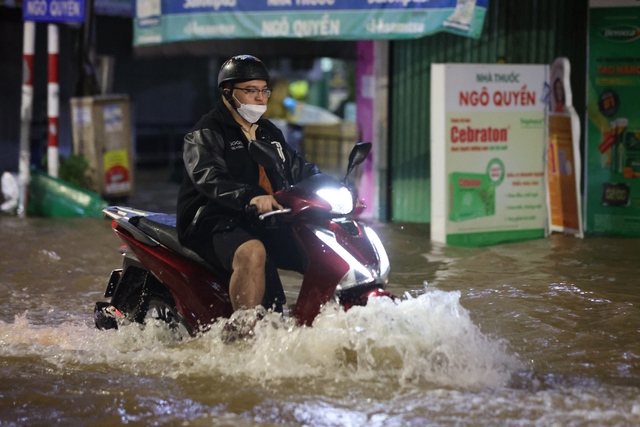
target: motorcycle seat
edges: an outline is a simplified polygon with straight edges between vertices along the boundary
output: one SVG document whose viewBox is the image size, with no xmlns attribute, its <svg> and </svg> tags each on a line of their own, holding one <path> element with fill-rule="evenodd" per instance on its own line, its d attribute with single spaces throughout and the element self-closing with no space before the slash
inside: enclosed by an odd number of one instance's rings
<svg viewBox="0 0 640 427">
<path fill-rule="evenodd" d="M 179 241 L 176 226 L 176 215 L 159 213 L 146 216 L 135 217 L 130 220 L 135 226 L 148 235 L 165 246 L 191 261 L 194 262 L 212 272 L 218 277 L 222 279 L 229 279 L 229 274 L 206 261 L 202 257 L 192 250 L 183 246 Z"/>
</svg>

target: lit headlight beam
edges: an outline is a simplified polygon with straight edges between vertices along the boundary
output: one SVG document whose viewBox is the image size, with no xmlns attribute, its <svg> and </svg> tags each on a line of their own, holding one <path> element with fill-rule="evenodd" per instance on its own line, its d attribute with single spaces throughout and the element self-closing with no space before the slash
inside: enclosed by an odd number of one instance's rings
<svg viewBox="0 0 640 427">
<path fill-rule="evenodd" d="M 364 227 L 365 233 L 373 244 L 375 250 L 377 254 L 379 261 L 379 267 L 380 269 L 379 273 L 380 277 L 386 278 L 386 277 L 389 272 L 390 268 L 390 264 L 388 256 L 384 247 L 382 243 L 377 234 L 374 230 L 369 227 L 365 225 Z"/>
<path fill-rule="evenodd" d="M 314 231 L 315 235 L 341 257 L 350 266 L 350 270 L 354 270 L 354 278 L 356 271 L 363 278 L 356 281 L 358 282 L 352 285 L 373 281 L 374 278 L 370 270 L 368 269 L 354 258 L 347 250 L 338 244 L 333 234 L 322 230 L 316 229 Z"/>
<path fill-rule="evenodd" d="M 334 188 L 325 188 L 317 190 L 316 194 L 330 204 L 332 212 L 345 215 L 353 211 L 353 196 L 347 187 L 342 187 L 338 189 Z"/>
</svg>

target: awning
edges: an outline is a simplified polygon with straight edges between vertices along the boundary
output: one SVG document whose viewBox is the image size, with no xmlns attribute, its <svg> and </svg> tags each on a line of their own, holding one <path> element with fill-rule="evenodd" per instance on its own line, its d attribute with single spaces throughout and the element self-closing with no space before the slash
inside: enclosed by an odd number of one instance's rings
<svg viewBox="0 0 640 427">
<path fill-rule="evenodd" d="M 222 40 L 253 39 L 333 40 L 412 39 L 442 31 L 479 39 L 485 18 L 488 0 L 261 0 L 137 0 L 136 16 L 134 20 L 134 46 L 139 47 L 167 43 L 214 39 Z"/>
</svg>

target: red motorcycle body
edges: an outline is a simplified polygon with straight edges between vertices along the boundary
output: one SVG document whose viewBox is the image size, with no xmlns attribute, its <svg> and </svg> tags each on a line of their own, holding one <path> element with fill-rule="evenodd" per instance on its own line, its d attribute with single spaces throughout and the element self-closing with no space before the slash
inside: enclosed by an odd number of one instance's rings
<svg viewBox="0 0 640 427">
<path fill-rule="evenodd" d="M 170 293 L 176 309 L 192 335 L 205 329 L 219 318 L 228 318 L 233 312 L 229 294 L 229 278 L 188 249 L 179 246 L 175 226 L 175 216 L 113 206 L 105 209 L 105 214 L 113 218 L 112 225 L 115 232 L 126 245 L 123 249 L 124 260 L 122 269 L 115 270 L 105 292 L 105 297 L 112 297 L 111 302 L 96 304 L 96 324 L 101 328 L 116 327 L 117 322 L 110 319 L 115 312 L 126 318 L 133 309 L 131 300 L 143 300 L 150 281 L 154 287 L 162 286 Z M 332 215 L 330 204 L 296 187 L 275 193 L 279 203 L 290 208 L 290 212 L 282 213 L 282 221 L 288 221 L 309 262 L 293 313 L 299 324 L 311 325 L 324 304 L 334 300 L 346 308 L 366 304 L 369 295 L 392 297 L 384 289 L 389 268 L 381 265 L 381 261 L 389 265 L 380 243 L 371 240 L 373 230 L 363 223 L 347 217 Z M 344 281 L 355 266 L 368 276 L 356 283 Z M 128 269 L 134 269 L 142 278 L 137 281 L 127 280 Z M 141 292 L 127 292 L 132 286 L 139 288 Z"/>
</svg>

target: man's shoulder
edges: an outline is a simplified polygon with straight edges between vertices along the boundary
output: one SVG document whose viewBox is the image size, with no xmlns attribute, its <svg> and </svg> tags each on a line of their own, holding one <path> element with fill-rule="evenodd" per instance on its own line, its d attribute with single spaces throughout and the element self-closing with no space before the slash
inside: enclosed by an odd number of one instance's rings
<svg viewBox="0 0 640 427">
<path fill-rule="evenodd" d="M 215 129 L 219 128 L 223 125 L 224 121 L 222 116 L 218 110 L 215 108 L 201 117 L 199 121 L 193 126 L 190 132 L 193 132 L 204 129 Z"/>
<path fill-rule="evenodd" d="M 264 129 L 270 133 L 280 133 L 281 131 L 273 122 L 267 119 L 261 118 L 257 123 L 260 127 Z"/>
</svg>

